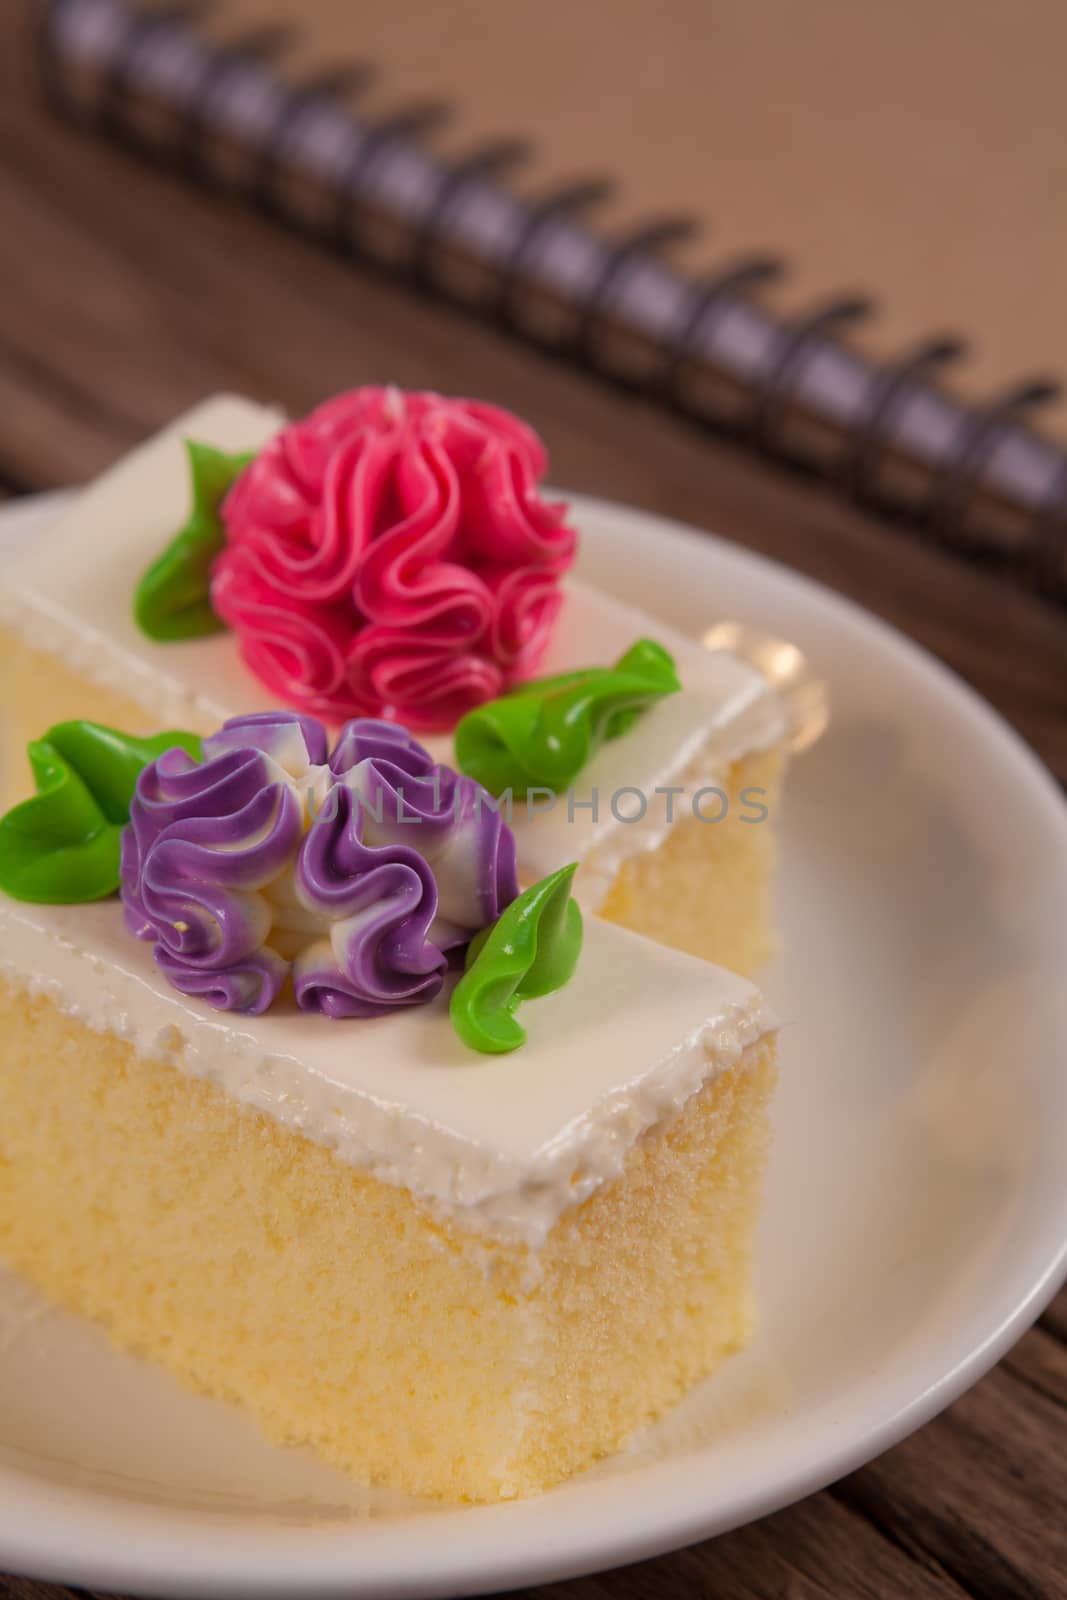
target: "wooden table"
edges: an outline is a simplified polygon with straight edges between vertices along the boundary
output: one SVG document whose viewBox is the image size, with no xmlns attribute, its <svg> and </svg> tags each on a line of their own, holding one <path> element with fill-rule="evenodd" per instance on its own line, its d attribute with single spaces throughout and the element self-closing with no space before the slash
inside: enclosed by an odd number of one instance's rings
<svg viewBox="0 0 1067 1600">
<path fill-rule="evenodd" d="M 300 410 L 338 389 L 374 379 L 478 394 L 517 409 L 550 440 L 556 482 L 714 528 L 836 587 L 903 628 L 965 676 L 1015 725 L 1061 779 L 1067 781 L 1067 618 L 839 504 L 818 486 L 793 481 L 641 403 L 607 389 L 451 312 L 284 235 L 263 219 L 198 194 L 102 144 L 55 125 L 40 106 L 23 57 L 10 47 L 11 22 L 0 20 L 0 498 L 80 482 L 177 412 L 212 391 L 229 388 Z M 1067 1292 L 989 1376 L 938 1419 L 878 1460 L 815 1497 L 731 1535 L 621 1572 L 533 1590 L 542 1600 L 613 1595 L 728 1596 L 732 1600 L 833 1597 L 1025 1600 L 1067 1595 L 1067 1472 L 1063 1461 L 1067 1390 Z M 54 1586 L 0 1576 L 0 1595 L 35 1600 L 70 1593 Z"/>
</svg>

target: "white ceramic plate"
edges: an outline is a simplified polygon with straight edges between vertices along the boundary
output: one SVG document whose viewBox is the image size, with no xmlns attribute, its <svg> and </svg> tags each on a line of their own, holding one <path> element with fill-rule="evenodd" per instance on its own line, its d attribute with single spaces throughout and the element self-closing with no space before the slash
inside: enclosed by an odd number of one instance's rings
<svg viewBox="0 0 1067 1600">
<path fill-rule="evenodd" d="M 1050 1298 L 1063 1274 L 1067 1233 L 1067 984 L 1067 810 L 1049 777 L 992 711 L 924 653 L 847 601 L 729 545 L 637 513 L 579 500 L 583 576 L 693 631 L 726 616 L 795 640 L 831 683 L 832 731 L 793 771 L 784 830 L 781 911 L 785 953 L 764 983 L 787 1026 L 759 1270 L 762 1329 L 756 1341 L 628 1452 L 543 1498 L 491 1508 L 439 1509 L 361 1490 L 304 1454 L 266 1446 L 240 1414 L 181 1392 L 156 1370 L 113 1352 L 95 1330 L 49 1311 L 18 1281 L 0 1280 L 0 1566 L 96 1588 L 174 1595 L 432 1596 L 526 1584 L 635 1560 L 723 1531 L 811 1492 L 882 1451 L 954 1399 L 1010 1346 Z M 10 533 L 42 511 L 25 505 L 0 518 Z"/>
</svg>

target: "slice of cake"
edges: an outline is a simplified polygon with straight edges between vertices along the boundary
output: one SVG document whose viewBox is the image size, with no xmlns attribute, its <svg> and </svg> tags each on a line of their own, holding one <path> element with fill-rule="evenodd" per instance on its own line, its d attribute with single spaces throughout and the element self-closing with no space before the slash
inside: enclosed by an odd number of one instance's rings
<svg viewBox="0 0 1067 1600">
<path fill-rule="evenodd" d="M 0 880 L 12 894 L 0 895 L 0 1255 L 60 1303 L 102 1322 L 121 1345 L 160 1361 L 187 1384 L 246 1405 L 274 1439 L 305 1442 L 361 1478 L 447 1499 L 491 1500 L 542 1490 L 619 1445 L 743 1342 L 751 1326 L 751 1255 L 774 1074 L 774 1021 L 751 983 L 592 917 L 583 926 L 565 869 L 519 893 L 510 831 L 475 780 L 441 767 L 398 726 L 351 721 L 333 743 L 313 719 L 277 713 L 241 718 L 202 742 L 144 741 L 84 722 L 52 729 L 33 751 L 39 794 L 0 820 Z"/>
<path fill-rule="evenodd" d="M 784 707 L 761 674 L 726 651 L 712 651 L 567 575 L 576 535 L 561 509 L 539 495 L 542 447 L 526 426 L 489 405 L 363 389 L 329 402 L 301 423 L 285 426 L 280 413 L 234 397 L 218 397 L 194 409 L 87 488 L 45 537 L 14 553 L 0 599 L 2 773 L 8 802 L 26 783 L 23 747 L 39 728 L 85 714 L 133 731 L 176 725 L 205 733 L 229 716 L 287 702 L 337 725 L 350 715 L 385 716 L 431 732 L 435 754 L 452 760 L 452 729 L 468 714 L 515 692 L 530 678 L 614 667 L 640 640 L 652 641 L 670 655 L 680 690 L 633 700 L 634 714 L 605 712 L 588 743 L 589 758 L 554 789 L 529 772 L 529 791 L 510 806 L 523 882 L 533 882 L 566 862 L 578 861 L 575 895 L 584 907 L 669 944 L 751 974 L 771 948 L 770 888 L 774 833 L 787 731 Z M 603 737 L 612 720 L 625 730 Z"/>
</svg>

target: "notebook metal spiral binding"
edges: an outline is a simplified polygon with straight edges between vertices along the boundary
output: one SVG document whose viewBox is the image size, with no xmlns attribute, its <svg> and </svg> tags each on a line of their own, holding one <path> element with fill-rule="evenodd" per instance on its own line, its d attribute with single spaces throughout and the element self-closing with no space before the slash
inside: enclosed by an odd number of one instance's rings
<svg viewBox="0 0 1067 1600">
<path fill-rule="evenodd" d="M 321 73 L 304 83 L 299 84 L 288 93 L 265 141 L 252 187 L 254 200 L 268 213 L 285 216 L 278 203 L 278 194 L 285 153 L 298 129 L 302 118 L 320 102 L 353 99 L 372 84 L 376 75 L 373 67 L 366 63 L 350 63 Z"/>
<path fill-rule="evenodd" d="M 447 101 L 428 100 L 407 107 L 376 123 L 364 122 L 349 163 L 344 169 L 338 191 L 335 236 L 338 244 L 374 254 L 360 221 L 361 209 L 373 191 L 372 180 L 375 169 L 391 151 L 424 139 L 451 119 L 452 110 Z"/>
<path fill-rule="evenodd" d="M 39 34 L 42 81 L 55 108 L 206 181 L 238 188 L 260 206 L 345 251 L 381 265 L 615 381 L 640 389 L 700 423 L 728 431 L 782 463 L 822 474 L 850 498 L 909 523 L 960 553 L 995 563 L 1059 601 L 1067 601 L 1067 453 L 1032 429 L 1030 415 L 1060 392 L 1043 376 L 1023 381 L 985 405 L 968 406 L 942 386 L 941 373 L 967 353 L 963 340 L 930 338 L 897 360 L 877 362 L 846 341 L 847 332 L 874 310 L 864 296 L 841 296 L 799 317 L 782 317 L 760 296 L 783 273 L 783 262 L 762 255 L 728 264 L 718 273 L 696 281 L 672 266 L 669 248 L 695 231 L 690 218 L 659 218 L 613 241 L 591 226 L 586 217 L 614 186 L 595 178 L 565 184 L 540 197 L 523 197 L 500 180 L 531 153 L 524 140 L 500 140 L 448 162 L 434 156 L 428 139 L 453 109 L 445 102 L 422 102 L 375 121 L 359 114 L 358 96 L 371 80 L 371 69 L 358 65 L 287 85 L 275 65 L 292 35 L 274 28 L 215 46 L 198 27 L 204 4 L 186 0 L 147 12 L 133 0 L 43 0 Z M 153 109 L 152 137 L 146 136 L 146 103 Z"/>
<path fill-rule="evenodd" d="M 215 52 L 189 94 L 183 110 L 184 127 L 174 152 L 178 164 L 192 177 L 208 182 L 215 176 L 212 167 L 209 141 L 213 124 L 212 108 L 224 105 L 227 94 L 232 93 L 234 82 L 251 67 L 257 67 L 283 53 L 293 36 L 291 30 L 270 26 Z M 120 92 L 107 107 L 109 125 L 120 127 L 124 95 Z M 263 126 L 267 131 L 273 126 L 273 118 L 264 115 Z"/>
<path fill-rule="evenodd" d="M 610 198 L 616 187 L 607 179 L 580 179 L 557 188 L 533 204 L 524 223 L 499 266 L 498 287 L 494 300 L 495 311 L 506 327 L 517 325 L 516 302 L 527 259 L 538 245 L 542 236 L 560 220 L 574 218 Z"/>
<path fill-rule="evenodd" d="M 454 163 L 426 214 L 417 227 L 412 256 L 412 274 L 421 287 L 432 284 L 433 268 L 433 255 L 438 241 L 446 229 L 448 213 L 459 200 L 466 186 L 487 179 L 498 179 L 530 158 L 533 149 L 527 140 L 505 139 L 484 146 Z"/>
<path fill-rule="evenodd" d="M 107 73 L 107 83 L 101 113 L 102 122 L 106 131 L 113 134 L 119 131 L 115 118 L 123 102 L 126 84 L 136 80 L 139 62 L 142 55 L 151 52 L 153 38 L 176 24 L 194 20 L 199 13 L 199 8 L 191 2 L 162 7 L 157 11 L 148 11 L 134 18 L 121 40 Z M 137 130 L 131 130 L 132 137 Z"/>
<path fill-rule="evenodd" d="M 878 482 L 883 440 L 891 436 L 893 419 L 900 396 L 917 387 L 921 388 L 938 370 L 967 355 L 966 341 L 950 337 L 923 340 L 917 348 L 883 367 L 871 384 L 865 401 L 856 417 L 852 444 L 841 459 L 840 476 L 843 486 L 860 503 L 880 510 L 881 505 Z"/>
<path fill-rule="evenodd" d="M 1060 393 L 1060 385 L 1054 380 L 1039 377 L 1013 384 L 1004 394 L 969 416 L 960 437 L 951 466 L 932 487 L 927 509 L 927 518 L 934 533 L 941 542 L 961 548 L 967 553 L 980 554 L 980 549 L 968 538 L 965 513 L 970 497 L 977 491 L 990 443 L 1002 427 L 1022 419 L 1026 413 L 1056 399 Z"/>
<path fill-rule="evenodd" d="M 572 354 L 580 361 L 592 365 L 596 363 L 596 331 L 601 322 L 609 322 L 621 288 L 628 273 L 670 246 L 695 236 L 699 230 L 693 218 L 683 216 L 651 219 L 611 242 L 604 260 L 581 306 L 573 340 Z"/>
<path fill-rule="evenodd" d="M 747 430 L 752 441 L 773 454 L 776 447 L 778 420 L 788 404 L 793 382 L 811 345 L 827 334 L 872 315 L 874 308 L 869 298 L 858 296 L 841 296 L 801 317 L 792 327 L 784 327 L 780 346 L 765 376 L 756 384 Z"/>
<path fill-rule="evenodd" d="M 713 320 L 726 313 L 737 298 L 746 298 L 751 291 L 780 279 L 786 270 L 780 257 L 754 256 L 730 264 L 695 287 L 692 301 L 678 329 L 666 347 L 659 391 L 665 400 L 683 412 L 687 410 L 684 389 L 684 376 L 693 351 L 711 336 Z"/>
</svg>

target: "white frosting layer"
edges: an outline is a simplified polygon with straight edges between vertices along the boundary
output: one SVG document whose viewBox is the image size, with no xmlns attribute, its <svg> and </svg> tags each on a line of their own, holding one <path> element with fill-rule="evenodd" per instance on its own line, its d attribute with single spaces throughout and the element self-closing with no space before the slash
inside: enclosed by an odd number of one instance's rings
<svg viewBox="0 0 1067 1600">
<path fill-rule="evenodd" d="M 0 596 L 0 620 L 17 629 L 35 646 L 52 652 L 101 687 L 119 690 L 155 713 L 161 726 L 183 726 L 206 734 L 237 712 L 274 709 L 275 700 L 244 667 L 228 635 L 164 644 L 145 639 L 132 620 L 132 594 L 140 574 L 182 523 L 188 509 L 188 475 L 182 440 L 191 437 L 230 451 L 257 449 L 284 421 L 280 413 L 236 397 L 218 396 L 192 410 L 127 457 L 83 493 L 49 533 L 13 553 Z M 574 893 L 588 910 L 599 906 L 624 860 L 658 845 L 674 819 L 688 815 L 694 790 L 719 777 L 741 755 L 773 746 L 786 734 L 783 707 L 759 673 L 726 652 L 711 653 L 661 622 L 572 580 L 544 672 L 613 663 L 638 637 L 652 636 L 673 652 L 685 689 L 648 711 L 626 737 L 604 746 L 577 781 L 571 802 L 562 796 L 551 810 L 528 816 L 525 802 L 517 802 L 513 814 L 522 877 L 529 883 L 570 860 L 581 862 Z M 622 789 L 639 791 L 646 804 L 641 821 L 620 821 L 611 804 Z M 451 738 L 428 741 L 438 760 L 451 761 Z M 630 793 L 615 803 L 621 816 L 641 801 Z M 681 789 L 672 799 L 656 790 Z M 596 792 L 597 816 L 589 807 Z"/>
<path fill-rule="evenodd" d="M 97 1031 L 111 1030 L 143 1052 L 213 1083 L 384 1181 L 405 1187 L 445 1217 L 502 1241 L 539 1246 L 559 1217 L 620 1171 L 627 1152 L 646 1129 L 675 1112 L 710 1077 L 735 1063 L 743 1050 L 776 1026 L 758 991 L 749 982 L 592 918 L 588 922 L 576 976 L 561 991 L 522 1007 L 528 1043 L 510 1057 L 479 1056 L 459 1042 L 448 1017 L 447 998 L 368 1021 L 332 1022 L 280 1006 L 260 1018 L 222 1014 L 173 990 L 157 973 L 149 948 L 126 933 L 117 901 L 70 907 L 23 905 L 0 896 L 0 971 Z"/>
</svg>

